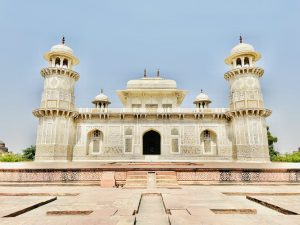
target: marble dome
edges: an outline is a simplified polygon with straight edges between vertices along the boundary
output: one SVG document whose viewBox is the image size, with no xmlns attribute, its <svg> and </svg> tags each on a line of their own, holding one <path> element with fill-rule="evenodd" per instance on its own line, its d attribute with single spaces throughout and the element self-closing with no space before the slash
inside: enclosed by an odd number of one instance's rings
<svg viewBox="0 0 300 225">
<path fill-rule="evenodd" d="M 236 54 L 244 53 L 245 52 L 254 52 L 255 50 L 253 46 L 249 44 L 243 43 L 239 43 L 239 44 L 232 48 L 231 53 L 231 55 Z"/>
<path fill-rule="evenodd" d="M 69 47 L 64 44 L 57 44 L 59 45 L 55 45 L 51 48 L 50 52 L 64 53 L 73 54 L 73 50 Z"/>
<path fill-rule="evenodd" d="M 51 47 L 50 51 L 45 54 L 44 57 L 47 61 L 50 61 L 51 56 L 64 56 L 71 59 L 72 60 L 72 64 L 75 65 L 79 63 L 79 59 L 75 56 L 72 49 L 65 44 L 63 43 L 59 44 L 58 44 Z"/>
<path fill-rule="evenodd" d="M 93 101 L 93 103 L 96 102 L 109 102 L 109 99 L 108 98 L 105 94 L 101 93 L 95 97 Z"/>
<path fill-rule="evenodd" d="M 196 100 L 194 101 L 199 102 L 204 101 L 211 102 L 208 96 L 209 95 L 203 94 L 205 93 L 200 93 L 196 98 Z"/>
<path fill-rule="evenodd" d="M 176 81 L 162 78 L 160 77 L 144 77 L 144 78 L 133 80 L 128 81 L 127 84 L 127 89 L 176 89 L 177 87 Z"/>
<path fill-rule="evenodd" d="M 243 55 L 252 55 L 254 57 L 253 60 L 256 61 L 260 59 L 261 57 L 260 53 L 256 51 L 255 50 L 253 46 L 249 44 L 245 43 L 240 43 L 233 47 L 232 49 L 229 56 L 225 59 L 225 63 L 227 64 L 231 64 L 232 60 L 237 57 Z"/>
</svg>

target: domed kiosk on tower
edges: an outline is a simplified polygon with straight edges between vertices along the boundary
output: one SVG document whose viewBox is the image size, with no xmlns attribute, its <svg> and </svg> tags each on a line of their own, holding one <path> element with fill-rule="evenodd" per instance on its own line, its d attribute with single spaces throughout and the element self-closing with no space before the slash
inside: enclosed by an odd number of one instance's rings
<svg viewBox="0 0 300 225">
<path fill-rule="evenodd" d="M 232 49 L 229 56 L 225 59 L 225 63 L 231 66 L 232 69 L 237 68 L 244 67 L 250 67 L 255 66 L 255 62 L 259 60 L 261 58 L 261 54 L 259 52 L 255 51 L 254 47 L 252 45 L 245 43 L 243 43 L 243 40 L 241 36 L 240 37 L 240 43 L 238 44 L 234 47 Z"/>
<path fill-rule="evenodd" d="M 45 53 L 44 58 L 44 59 L 48 61 L 50 66 L 53 67 L 61 67 L 71 69 L 73 65 L 77 65 L 79 63 L 79 59 L 75 56 L 72 49 L 65 44 L 65 38 L 63 37 L 61 43 L 53 46 L 50 50 L 49 52 Z"/>
</svg>

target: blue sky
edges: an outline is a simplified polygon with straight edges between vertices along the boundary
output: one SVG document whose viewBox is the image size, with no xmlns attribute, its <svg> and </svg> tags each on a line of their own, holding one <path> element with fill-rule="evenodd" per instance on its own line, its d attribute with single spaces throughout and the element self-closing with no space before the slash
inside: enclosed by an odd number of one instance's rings
<svg viewBox="0 0 300 225">
<path fill-rule="evenodd" d="M 125 88 L 126 82 L 130 79 L 141 77 L 145 67 L 152 75 L 159 68 L 163 77 L 175 79 L 179 88 L 189 90 L 188 94 L 183 103 L 183 107 L 193 107 L 192 102 L 202 88 L 213 100 L 212 107 L 228 107 L 228 85 L 223 76 L 228 69 L 223 60 L 238 42 L 239 33 L 243 34 L 244 42 L 252 44 L 262 55 L 262 60 L 257 64 L 265 69 L 265 74 L 261 80 L 266 108 L 273 109 L 273 114 L 267 120 L 273 134 L 279 138 L 279 143 L 275 146 L 282 152 L 297 150 L 300 145 L 299 130 L 300 120 L 298 115 L 300 110 L 299 102 L 300 96 L 299 91 L 300 75 L 299 71 L 300 35 L 300 1 L 286 0 L 221 1 L 213 0 L 208 1 L 144 0 L 94 1 L 90 0 L 78 1 L 56 0 L 46 1 L 28 0 L 24 1 L 0 0 L 0 62 L 1 66 L 0 81 L 0 137 L 12 151 L 19 151 L 35 142 L 37 119 L 33 117 L 32 110 L 39 106 L 43 84 L 43 80 L 38 71 L 47 65 L 42 56 L 55 44 L 59 43 L 64 34 L 67 45 L 71 47 L 82 62 L 74 69 L 82 75 L 76 86 L 76 103 L 78 107 L 92 107 L 91 100 L 103 89 L 112 101 L 111 107 L 120 107 L 121 104 L 114 90 Z"/>
</svg>

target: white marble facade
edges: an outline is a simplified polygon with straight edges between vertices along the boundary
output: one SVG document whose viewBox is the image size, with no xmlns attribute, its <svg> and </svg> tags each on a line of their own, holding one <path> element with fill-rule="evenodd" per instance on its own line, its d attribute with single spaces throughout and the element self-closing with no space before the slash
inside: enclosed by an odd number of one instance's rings
<svg viewBox="0 0 300 225">
<path fill-rule="evenodd" d="M 182 160 L 189 161 L 219 160 L 228 161 L 269 161 L 267 136 L 265 119 L 272 112 L 264 107 L 259 79 L 263 74 L 263 69 L 255 66 L 255 62 L 260 59 L 260 55 L 251 45 L 241 42 L 232 49 L 230 55 L 224 60 L 230 69 L 224 76 L 229 84 L 230 102 L 228 108 L 210 108 L 211 101 L 206 94 L 201 92 L 195 99 L 193 108 L 180 108 L 187 91 L 177 88 L 176 81 L 163 78 L 158 70 L 155 77 L 148 76 L 145 71 L 141 78 L 128 81 L 126 89 L 116 91 L 123 105 L 123 108 L 111 108 L 109 98 L 102 92 L 92 100 L 94 106 L 90 108 L 75 108 L 74 86 L 80 75 L 72 69 L 79 61 L 72 49 L 65 45 L 64 38 L 62 44 L 55 45 L 43 56 L 48 62 L 48 66 L 40 71 L 45 80 L 41 103 L 39 108 L 33 111 L 34 115 L 39 118 L 36 159 L 38 161 L 50 161 L 54 160 L 69 161 L 94 160 L 131 161 L 178 161 Z"/>
</svg>

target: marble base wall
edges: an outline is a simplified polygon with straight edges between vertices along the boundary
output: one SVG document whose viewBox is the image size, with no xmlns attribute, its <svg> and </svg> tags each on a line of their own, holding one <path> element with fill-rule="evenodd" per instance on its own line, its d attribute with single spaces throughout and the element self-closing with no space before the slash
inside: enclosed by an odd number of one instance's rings
<svg viewBox="0 0 300 225">
<path fill-rule="evenodd" d="M 72 147 L 69 145 L 37 145 L 36 148 L 37 148 L 36 151 L 35 161 L 71 161 L 72 159 Z"/>
</svg>

